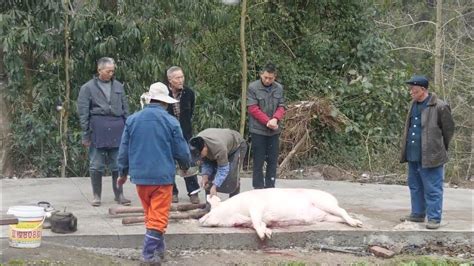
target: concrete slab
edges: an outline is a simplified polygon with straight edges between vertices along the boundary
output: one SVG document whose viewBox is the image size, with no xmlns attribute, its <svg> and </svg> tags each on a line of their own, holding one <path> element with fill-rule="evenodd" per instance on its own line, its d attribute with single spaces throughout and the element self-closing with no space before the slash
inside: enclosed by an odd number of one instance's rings
<svg viewBox="0 0 474 266">
<path fill-rule="evenodd" d="M 285 248 L 297 247 L 316 248 L 323 246 L 356 247 L 364 247 L 375 244 L 382 245 L 421 245 L 428 242 L 441 242 L 445 244 L 467 244 L 472 246 L 474 235 L 474 223 L 473 190 L 445 188 L 445 194 L 443 220 L 442 226 L 437 230 L 428 230 L 421 224 L 406 222 L 400 224 L 398 217 L 409 213 L 410 204 L 408 187 L 395 185 L 365 184 L 335 181 L 313 180 L 282 180 L 277 181 L 277 187 L 288 188 L 311 188 L 323 190 L 331 193 L 339 200 L 340 206 L 365 224 L 363 228 L 353 228 L 344 224 L 324 223 L 307 226 L 293 226 L 285 228 L 275 228 L 272 239 L 260 241 L 252 229 L 242 228 L 201 228 L 196 220 L 171 221 L 166 234 L 167 248 L 172 249 L 222 248 L 229 249 L 256 249 L 264 247 Z M 2 214 L 6 213 L 10 206 L 35 204 L 39 201 L 48 201 L 57 209 L 73 212 L 78 217 L 78 231 L 72 234 L 58 234 L 43 229 L 43 241 L 83 247 L 126 248 L 141 246 L 145 229 L 143 224 L 125 226 L 121 224 L 121 217 L 113 217 L 108 214 L 108 209 L 116 205 L 113 199 L 110 177 L 104 177 L 103 186 L 102 207 L 90 207 L 91 195 L 90 179 L 85 177 L 71 178 L 18 179 L 20 180 L 1 179 L 0 186 L 1 196 L 0 201 Z M 132 206 L 140 206 L 134 186 L 128 181 L 124 188 L 126 197 L 132 199 Z M 188 202 L 182 178 L 177 178 L 178 188 L 183 192 L 179 195 L 181 204 Z M 251 190 L 251 178 L 242 178 L 242 191 Z M 8 226 L 2 226 L 0 238 L 8 238 Z M 204 192 L 200 192 L 200 197 L 204 202 Z M 220 195 L 223 199 L 228 196 Z"/>
</svg>

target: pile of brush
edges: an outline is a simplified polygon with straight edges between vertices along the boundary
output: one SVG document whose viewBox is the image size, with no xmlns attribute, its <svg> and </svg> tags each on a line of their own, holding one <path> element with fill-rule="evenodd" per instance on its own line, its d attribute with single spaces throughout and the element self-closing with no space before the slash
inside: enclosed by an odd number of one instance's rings
<svg viewBox="0 0 474 266">
<path fill-rule="evenodd" d="M 284 128 L 280 137 L 280 153 L 279 162 L 280 172 L 284 172 L 290 169 L 293 161 L 297 158 L 300 160 L 306 158 L 311 155 L 311 150 L 316 146 L 311 137 L 311 133 L 317 132 L 322 127 L 329 127 L 336 131 L 343 130 L 351 121 L 335 107 L 330 100 L 323 98 L 313 97 L 308 100 L 292 103 L 287 106 L 284 122 Z"/>
</svg>

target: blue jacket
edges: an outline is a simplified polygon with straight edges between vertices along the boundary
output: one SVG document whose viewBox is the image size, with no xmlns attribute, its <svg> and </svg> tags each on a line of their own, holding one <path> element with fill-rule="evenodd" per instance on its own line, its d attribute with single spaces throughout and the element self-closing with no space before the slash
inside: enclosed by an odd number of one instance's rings
<svg viewBox="0 0 474 266">
<path fill-rule="evenodd" d="M 167 112 L 162 106 L 156 103 L 146 105 L 144 109 L 132 115 L 127 119 L 119 150 L 118 161 L 120 174 L 121 176 L 129 174 L 131 182 L 137 185 L 160 185 L 173 184 L 176 172 L 175 159 L 181 164 L 185 165 L 189 165 L 191 158 L 188 145 L 183 136 L 178 120 Z"/>
<path fill-rule="evenodd" d="M 423 102 L 419 103 L 417 102 L 412 105 L 410 121 L 410 125 L 408 129 L 407 136 L 406 151 L 407 149 L 406 160 L 412 162 L 421 162 L 421 146 L 422 137 L 421 139 L 422 131 L 422 127 L 421 118 L 423 110 L 427 107 L 427 104 L 430 98 L 431 97 L 427 97 Z"/>
</svg>

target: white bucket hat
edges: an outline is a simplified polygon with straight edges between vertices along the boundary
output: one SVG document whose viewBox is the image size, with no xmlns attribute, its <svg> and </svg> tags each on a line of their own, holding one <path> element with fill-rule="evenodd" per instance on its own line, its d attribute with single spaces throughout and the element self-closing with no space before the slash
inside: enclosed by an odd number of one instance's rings
<svg viewBox="0 0 474 266">
<path fill-rule="evenodd" d="M 168 87 L 164 84 L 160 82 L 158 82 L 151 85 L 148 92 L 144 93 L 141 97 L 141 101 L 142 109 L 144 104 L 149 104 L 151 99 L 171 104 L 179 102 L 177 100 L 169 96 L 169 92 Z"/>
</svg>

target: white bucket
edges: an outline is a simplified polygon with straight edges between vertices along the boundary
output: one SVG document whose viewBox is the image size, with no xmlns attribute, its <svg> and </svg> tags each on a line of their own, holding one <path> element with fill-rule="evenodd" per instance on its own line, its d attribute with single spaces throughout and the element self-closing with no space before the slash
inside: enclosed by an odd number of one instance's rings
<svg viewBox="0 0 474 266">
<path fill-rule="evenodd" d="M 7 213 L 15 216 L 18 220 L 18 224 L 9 226 L 9 246 L 17 248 L 34 248 L 39 247 L 41 243 L 42 231 L 42 227 L 45 217 L 45 212 L 43 207 L 33 206 L 13 206 L 8 209 Z"/>
</svg>

